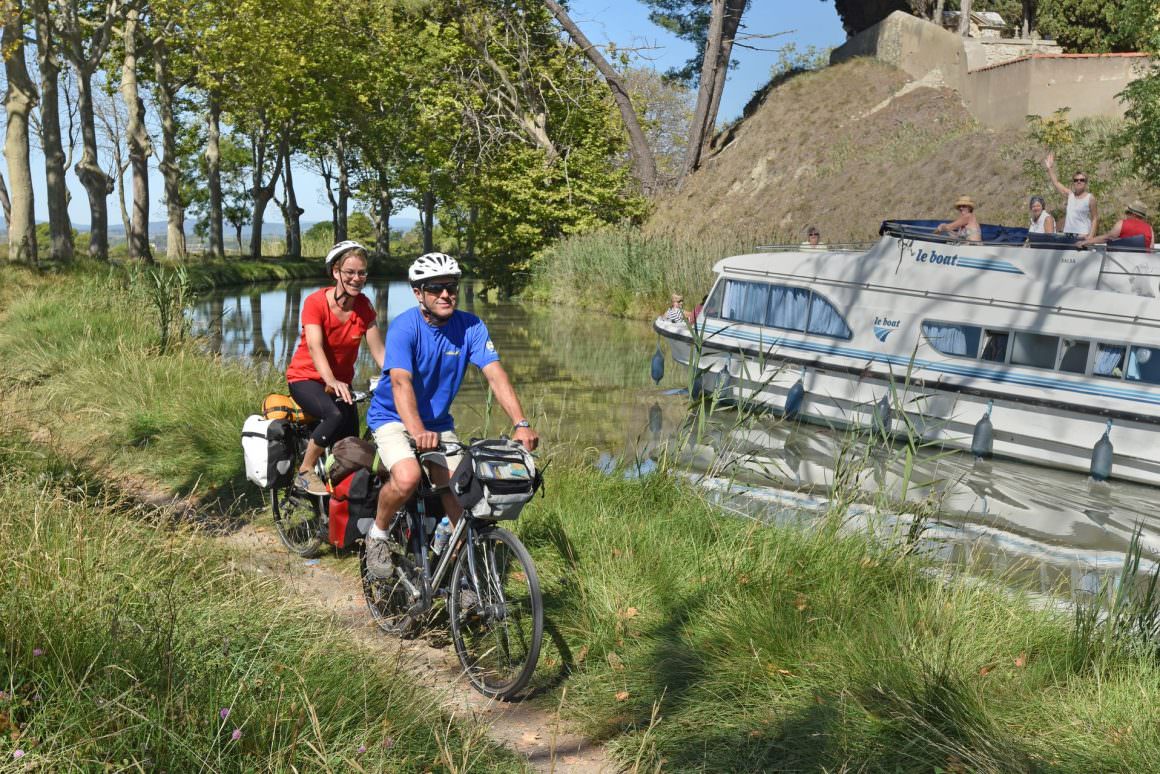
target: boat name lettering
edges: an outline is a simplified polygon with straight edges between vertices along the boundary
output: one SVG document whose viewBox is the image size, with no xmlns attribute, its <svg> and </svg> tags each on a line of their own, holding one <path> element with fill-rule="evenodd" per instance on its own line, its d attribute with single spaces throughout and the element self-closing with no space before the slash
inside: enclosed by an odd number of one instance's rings
<svg viewBox="0 0 1160 774">
<path fill-rule="evenodd" d="M 916 262 L 956 266 L 959 259 L 959 255 L 941 254 L 936 251 L 922 249 L 918 251 L 915 257 Z"/>
<path fill-rule="evenodd" d="M 892 320 L 887 318 L 875 317 L 874 325 L 879 327 L 898 328 L 900 325 L 900 320 Z"/>
</svg>

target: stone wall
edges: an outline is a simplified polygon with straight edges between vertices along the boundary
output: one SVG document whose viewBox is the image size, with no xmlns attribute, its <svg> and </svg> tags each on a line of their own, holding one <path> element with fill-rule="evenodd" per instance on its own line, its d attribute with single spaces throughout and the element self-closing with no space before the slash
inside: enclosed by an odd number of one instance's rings
<svg viewBox="0 0 1160 774">
<path fill-rule="evenodd" d="M 1116 97 L 1131 81 L 1144 75 L 1151 61 L 1146 54 L 1063 55 L 1055 45 L 1034 41 L 965 39 L 934 24 L 902 12 L 895 12 L 877 25 L 856 35 L 831 53 L 831 65 L 856 56 L 871 56 L 899 68 L 918 81 L 937 71 L 946 86 L 958 92 L 969 111 L 982 124 L 991 128 L 1022 127 L 1028 115 L 1048 115 L 1062 108 L 1069 108 L 1071 117 L 1123 116 L 1125 107 Z M 1050 53 L 1033 53 L 1008 61 L 1004 58 L 1030 51 Z"/>
</svg>

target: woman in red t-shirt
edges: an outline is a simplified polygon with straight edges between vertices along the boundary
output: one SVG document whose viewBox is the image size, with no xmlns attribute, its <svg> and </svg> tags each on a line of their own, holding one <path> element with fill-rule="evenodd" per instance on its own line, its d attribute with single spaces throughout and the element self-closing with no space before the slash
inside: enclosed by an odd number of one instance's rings
<svg viewBox="0 0 1160 774">
<path fill-rule="evenodd" d="M 308 413 L 318 417 L 320 421 L 309 442 L 299 470 L 295 485 L 312 494 L 326 494 L 327 489 L 313 468 L 325 448 L 341 438 L 357 435 L 359 418 L 349 390 L 361 341 L 365 339 L 373 357 L 381 369 L 384 356 L 384 338 L 376 323 L 374 308 L 362 292 L 367 280 L 367 251 L 361 244 L 350 240 L 337 243 L 326 256 L 326 270 L 334 279 L 336 285 L 315 291 L 304 300 L 301 313 L 302 337 L 286 372 L 291 396 Z"/>
</svg>

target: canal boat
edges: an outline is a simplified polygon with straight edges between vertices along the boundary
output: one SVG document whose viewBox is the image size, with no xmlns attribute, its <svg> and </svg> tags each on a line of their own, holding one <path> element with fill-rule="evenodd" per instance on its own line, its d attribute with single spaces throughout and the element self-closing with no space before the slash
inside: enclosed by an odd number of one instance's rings
<svg viewBox="0 0 1160 774">
<path fill-rule="evenodd" d="M 691 385 L 722 397 L 756 403 L 791 416 L 835 427 L 860 427 L 970 451 L 981 457 L 999 455 L 1044 465 L 1152 484 L 1160 483 L 1160 259 L 1137 243 L 1116 243 L 1082 251 L 1065 239 L 999 226 L 983 226 L 983 242 L 961 242 L 934 234 L 935 221 L 886 221 L 876 244 L 860 250 L 767 249 L 718 261 L 714 268 L 717 278 L 699 317 L 692 324 L 656 319 L 655 330 L 669 342 L 672 359 L 691 368 Z"/>
</svg>

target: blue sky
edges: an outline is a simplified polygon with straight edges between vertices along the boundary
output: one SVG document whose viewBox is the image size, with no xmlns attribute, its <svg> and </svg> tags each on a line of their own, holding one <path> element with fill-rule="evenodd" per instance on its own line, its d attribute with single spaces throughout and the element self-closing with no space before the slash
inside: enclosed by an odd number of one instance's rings
<svg viewBox="0 0 1160 774">
<path fill-rule="evenodd" d="M 730 75 L 722 99 L 718 120 L 723 122 L 737 117 L 753 93 L 768 81 L 771 68 L 778 60 L 778 49 L 792 41 L 800 51 L 811 45 L 826 48 L 841 44 L 846 39 L 831 0 L 754 0 L 743 21 L 745 33 L 752 35 L 785 34 L 769 39 L 741 40 L 742 46 L 734 47 L 734 58 L 740 64 Z M 639 63 L 663 71 L 682 64 L 693 54 L 692 46 L 657 27 L 648 20 L 646 6 L 635 0 L 572 0 L 569 5 L 572 18 L 597 46 L 615 42 L 619 48 L 638 49 Z M 321 179 L 303 168 L 295 168 L 295 182 L 300 206 L 305 210 L 303 222 L 330 220 L 330 213 Z M 69 211 L 74 223 L 89 223 L 87 197 L 70 168 L 67 175 L 72 196 Z M 37 220 L 47 220 L 42 158 L 35 152 L 33 162 Z M 157 159 L 151 159 L 154 170 L 150 182 L 152 205 L 150 220 L 163 221 L 165 217 L 162 182 L 155 169 Z M 109 197 L 108 204 L 110 223 L 120 223 L 119 208 L 114 197 Z M 281 217 L 272 203 L 266 211 L 266 219 L 280 222 Z M 397 214 L 401 218 L 414 218 L 418 214 L 412 209 Z M 760 50 L 749 50 L 742 45 L 751 45 Z"/>
</svg>

